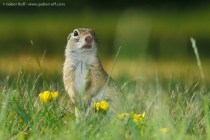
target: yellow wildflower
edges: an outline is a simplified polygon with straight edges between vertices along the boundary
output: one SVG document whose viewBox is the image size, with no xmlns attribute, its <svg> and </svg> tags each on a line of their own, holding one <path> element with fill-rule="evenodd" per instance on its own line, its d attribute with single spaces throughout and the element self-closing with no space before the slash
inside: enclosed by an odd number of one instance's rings
<svg viewBox="0 0 210 140">
<path fill-rule="evenodd" d="M 141 121 L 145 116 L 145 112 L 142 114 L 136 114 L 136 112 L 133 116 L 133 121 L 136 122 Z"/>
<path fill-rule="evenodd" d="M 159 131 L 163 133 L 163 134 L 168 132 L 168 128 L 164 127 L 165 128 L 160 128 Z M 154 138 L 155 137 L 158 135 L 154 134 Z"/>
<path fill-rule="evenodd" d="M 109 108 L 109 103 L 104 100 L 103 99 L 100 103 L 100 108 L 104 109 L 102 110 L 107 110 L 108 106 Z"/>
<path fill-rule="evenodd" d="M 119 114 L 117 115 L 119 119 L 123 119 L 124 115 L 125 114 Z"/>
<path fill-rule="evenodd" d="M 58 92 L 51 92 L 51 94 L 53 98 L 57 98 L 58 94 Z"/>
<path fill-rule="evenodd" d="M 126 116 L 131 117 L 133 117 L 133 121 L 137 123 L 137 122 L 142 120 L 145 116 L 145 112 L 142 114 L 137 114 L 132 111 L 133 112 L 127 113 L 118 114 L 118 118 L 121 119 L 122 119 Z"/>
<path fill-rule="evenodd" d="M 97 111 L 99 111 L 100 106 L 100 102 L 94 102 L 94 106 Z"/>
<path fill-rule="evenodd" d="M 121 119 L 122 119 L 126 116 L 128 116 L 128 117 L 132 115 L 129 113 L 121 113 L 123 114 L 118 114 L 118 118 Z"/>
<path fill-rule="evenodd" d="M 100 101 L 102 102 L 94 102 L 94 104 L 93 104 L 96 110 L 99 111 L 100 108 L 104 110 L 107 110 L 109 106 L 109 103 L 104 100 Z"/>
<path fill-rule="evenodd" d="M 39 94 L 39 96 L 42 100 L 43 98 L 44 103 L 45 102 L 49 101 L 52 97 L 55 98 L 58 96 L 58 92 L 56 92 L 44 91 L 44 92 Z"/>
<path fill-rule="evenodd" d="M 136 121 L 141 120 L 142 120 L 142 115 L 140 114 L 134 114 L 134 116 L 133 116 L 135 120 L 138 120 Z"/>
<path fill-rule="evenodd" d="M 162 133 L 167 133 L 168 132 L 168 128 L 161 128 L 160 131 L 164 132 Z"/>
<path fill-rule="evenodd" d="M 39 94 L 39 97 L 45 101 L 43 102 L 48 102 L 46 101 L 50 100 L 51 96 L 50 98 L 50 92 L 49 91 L 45 91 L 45 92 Z"/>
</svg>

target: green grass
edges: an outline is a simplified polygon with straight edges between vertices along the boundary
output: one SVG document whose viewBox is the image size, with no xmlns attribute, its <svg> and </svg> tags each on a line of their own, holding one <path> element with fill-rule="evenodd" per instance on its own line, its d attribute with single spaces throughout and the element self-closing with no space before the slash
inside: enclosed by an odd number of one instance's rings
<svg viewBox="0 0 210 140">
<path fill-rule="evenodd" d="M 156 73 L 155 75 L 144 79 L 134 80 L 128 83 L 123 89 L 124 93 L 133 112 L 140 113 L 146 112 L 146 116 L 138 125 L 133 122 L 132 118 L 124 122 L 116 117 L 116 119 L 104 126 L 99 126 L 98 120 L 91 120 L 86 123 L 76 123 L 72 104 L 63 86 L 62 80 L 56 80 L 49 82 L 51 77 L 46 77 L 46 81 L 44 81 L 39 73 L 35 74 L 31 76 L 25 72 L 27 70 L 27 66 L 23 70 L 19 72 L 14 81 L 7 78 L 1 83 L 0 90 L 0 139 L 16 139 L 20 140 L 29 139 L 108 139 L 159 139 L 190 140 L 209 139 L 210 135 L 209 112 L 209 89 L 203 90 L 203 85 L 197 81 L 191 81 L 186 84 L 180 84 L 183 79 L 175 79 L 171 77 L 165 81 L 161 74 L 158 71 L 158 69 L 152 69 Z M 38 94 L 46 90 L 59 91 L 59 96 L 46 103 L 39 99 Z M 168 128 L 168 133 L 163 133 L 160 129 L 163 128 Z M 117 81 L 120 83 L 126 83 L 122 81 Z"/>
<path fill-rule="evenodd" d="M 35 79 L 30 78 L 22 73 L 16 83 L 16 85 L 10 85 L 6 84 L 1 87 L 0 101 L 1 105 L 0 118 L 0 139 L 16 139 L 20 140 L 25 139 L 76 139 L 76 138 L 83 139 L 113 139 L 117 138 L 130 139 L 178 139 L 208 139 L 209 135 L 209 103 L 208 96 L 209 90 L 203 92 L 202 88 L 198 88 L 200 84 L 192 85 L 178 85 L 172 80 L 166 85 L 162 85 L 158 76 L 155 78 L 131 83 L 125 86 L 123 90 L 126 97 L 133 111 L 137 113 L 141 113 L 146 112 L 146 115 L 141 124 L 137 125 L 131 121 L 123 122 L 124 127 L 117 127 L 119 123 L 123 123 L 116 117 L 116 120 L 105 126 L 101 126 L 99 130 L 97 122 L 93 120 L 85 124 L 83 123 L 76 123 L 71 104 L 67 94 L 63 89 L 63 86 L 54 86 L 59 83 L 54 83 L 54 85 L 50 85 L 50 89 L 47 88 L 43 81 L 43 87 L 37 87 Z M 38 96 L 38 93 L 46 90 L 51 90 L 60 92 L 57 98 L 45 103 L 40 100 Z M 169 128 L 167 133 L 160 132 L 160 128 Z M 27 84 L 29 81 L 33 83 L 32 85 Z M 6 79 L 4 83 L 8 83 Z"/>
</svg>

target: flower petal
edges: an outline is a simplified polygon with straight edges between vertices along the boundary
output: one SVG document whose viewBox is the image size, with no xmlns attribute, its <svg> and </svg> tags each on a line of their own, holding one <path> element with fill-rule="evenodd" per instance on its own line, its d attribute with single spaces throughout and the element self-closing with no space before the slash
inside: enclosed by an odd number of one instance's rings
<svg viewBox="0 0 210 140">
<path fill-rule="evenodd" d="M 100 102 L 100 108 L 104 109 L 102 110 L 107 110 L 108 106 L 109 108 L 109 103 L 103 100 Z"/>
<path fill-rule="evenodd" d="M 51 99 L 51 95 L 49 91 L 45 91 L 44 93 L 43 100 L 46 102 Z"/>
<path fill-rule="evenodd" d="M 119 119 L 123 119 L 124 115 L 125 114 L 119 114 L 117 115 Z"/>
<path fill-rule="evenodd" d="M 43 99 L 43 95 L 44 96 L 42 92 L 41 94 L 40 92 L 39 97 Z"/>
<path fill-rule="evenodd" d="M 94 106 L 97 111 L 99 111 L 100 103 L 101 102 L 94 102 Z"/>
<path fill-rule="evenodd" d="M 52 92 L 51 95 L 53 98 L 57 98 L 58 94 L 57 90 L 56 92 Z"/>
</svg>

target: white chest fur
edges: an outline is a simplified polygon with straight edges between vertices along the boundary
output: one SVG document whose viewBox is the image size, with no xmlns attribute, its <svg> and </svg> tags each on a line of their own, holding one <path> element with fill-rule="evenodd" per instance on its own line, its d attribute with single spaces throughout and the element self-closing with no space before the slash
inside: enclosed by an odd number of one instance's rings
<svg viewBox="0 0 210 140">
<path fill-rule="evenodd" d="M 87 82 L 88 82 L 88 79 L 85 78 L 85 74 L 87 73 L 89 66 L 89 65 L 84 62 L 80 61 L 82 62 L 79 62 L 76 68 L 75 75 L 75 88 L 78 94 L 84 94 Z"/>
</svg>

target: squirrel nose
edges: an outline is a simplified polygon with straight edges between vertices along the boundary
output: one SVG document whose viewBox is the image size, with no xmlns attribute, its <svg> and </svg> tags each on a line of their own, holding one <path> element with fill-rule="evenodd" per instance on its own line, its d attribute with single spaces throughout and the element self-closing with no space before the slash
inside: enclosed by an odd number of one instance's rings
<svg viewBox="0 0 210 140">
<path fill-rule="evenodd" d="M 85 37 L 85 39 L 86 43 L 91 44 L 91 43 L 93 40 L 94 39 L 90 36 L 89 36 Z"/>
</svg>

